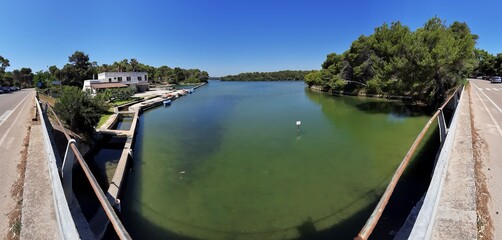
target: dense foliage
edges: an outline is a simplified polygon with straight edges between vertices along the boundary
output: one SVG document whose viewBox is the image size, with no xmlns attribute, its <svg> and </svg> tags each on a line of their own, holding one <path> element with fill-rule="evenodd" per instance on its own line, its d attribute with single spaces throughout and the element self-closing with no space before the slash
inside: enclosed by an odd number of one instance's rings
<svg viewBox="0 0 502 240">
<path fill-rule="evenodd" d="M 72 55 L 68 57 L 68 63 L 61 69 L 54 65 L 49 67 L 48 70 L 37 72 L 32 79 L 36 86 L 40 81 L 43 87 L 49 87 L 54 79 L 61 80 L 63 85 L 77 86 L 82 87 L 84 80 L 96 78 L 98 73 L 105 72 L 147 72 L 149 81 L 153 83 L 159 82 L 180 83 L 184 82 L 188 83 L 207 82 L 209 77 L 207 72 L 196 69 L 183 69 L 178 67 L 172 68 L 167 66 L 155 67 L 140 63 L 137 59 L 133 58 L 129 60 L 127 59 L 109 64 L 98 65 L 95 61 L 91 61 L 88 55 L 80 51 L 75 51 Z"/>
<path fill-rule="evenodd" d="M 192 83 L 207 82 L 209 78 L 209 74 L 205 71 L 197 69 L 185 69 L 177 67 L 173 68 L 166 66 L 155 67 L 144 64 L 133 58 L 129 60 L 127 59 L 111 64 L 106 64 L 98 65 L 96 61 L 91 61 L 88 55 L 81 51 L 75 51 L 72 55 L 68 57 L 68 63 L 64 65 L 61 69 L 54 65 L 50 66 L 47 70 L 42 70 L 35 73 L 29 68 L 16 69 L 11 72 L 5 71 L 10 65 L 9 60 L 0 55 L 0 85 L 25 87 L 29 87 L 38 86 L 39 82 L 42 88 L 46 88 L 51 87 L 53 81 L 59 80 L 65 85 L 82 87 L 84 80 L 96 78 L 98 73 L 105 72 L 124 72 L 128 71 L 139 72 L 147 72 L 150 83 L 158 83 L 162 82 L 175 84 L 180 83 Z"/>
<path fill-rule="evenodd" d="M 477 36 L 472 34 L 466 23 L 455 22 L 449 26 L 436 17 L 431 19 L 422 27 L 413 32 L 407 27 L 398 22 L 392 23 L 390 26 L 386 24 L 376 28 L 373 34 L 369 36 L 361 36 L 353 42 L 349 50 L 340 55 L 335 53 L 329 54 L 323 64 L 321 70 L 308 74 L 305 78 L 305 82 L 310 86 L 317 85 L 326 90 L 363 91 L 376 94 L 410 95 L 418 100 L 433 106 L 442 102 L 446 96 L 447 91 L 461 83 L 463 79 L 471 73 L 475 66 L 475 47 Z"/>
<path fill-rule="evenodd" d="M 472 76 L 476 77 L 481 76 L 502 76 L 502 53 L 499 53 L 495 56 L 483 50 L 477 49 L 475 52 L 476 58 L 478 62 L 478 64 L 474 70 L 472 74 Z"/>
<path fill-rule="evenodd" d="M 133 88 L 127 87 L 129 88 L 108 88 L 103 91 L 99 92 L 96 96 L 107 102 L 113 102 L 129 100 L 136 92 L 137 91 Z"/>
<path fill-rule="evenodd" d="M 241 73 L 237 75 L 230 75 L 219 78 L 223 81 L 287 81 L 291 81 L 304 80 L 305 75 L 313 71 L 285 70 L 284 71 L 270 72 L 257 72 Z"/>
<path fill-rule="evenodd" d="M 0 86 L 16 86 L 24 88 L 27 87 L 31 87 L 32 81 L 34 75 L 30 68 L 26 68 L 16 69 L 11 72 L 5 72 L 6 68 L 10 66 L 10 61 L 2 56 L 0 56 Z"/>
<path fill-rule="evenodd" d="M 76 132 L 85 134 L 90 137 L 95 126 L 99 122 L 101 115 L 107 111 L 109 106 L 100 98 L 93 98 L 87 93 L 81 90 L 80 88 L 72 86 L 65 86 L 62 94 L 57 100 L 54 108 L 58 116 L 67 124 L 69 128 Z"/>
</svg>

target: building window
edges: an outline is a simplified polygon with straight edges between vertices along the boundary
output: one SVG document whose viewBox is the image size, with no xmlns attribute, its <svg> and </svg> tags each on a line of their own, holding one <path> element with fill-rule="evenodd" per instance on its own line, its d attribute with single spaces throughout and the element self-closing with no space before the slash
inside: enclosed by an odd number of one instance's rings
<svg viewBox="0 0 502 240">
<path fill-rule="evenodd" d="M 118 82 L 122 82 L 122 77 L 118 77 Z"/>
<path fill-rule="evenodd" d="M 147 75 L 144 76 L 145 81 L 147 81 Z"/>
<path fill-rule="evenodd" d="M 112 79 L 110 78 L 108 79 L 111 84 L 112 80 Z"/>
<path fill-rule="evenodd" d="M 140 76 L 137 77 L 139 82 L 140 81 L 142 80 L 142 77 Z"/>
<path fill-rule="evenodd" d="M 131 77 L 129 76 L 127 77 L 126 78 L 127 81 L 131 81 Z"/>
</svg>

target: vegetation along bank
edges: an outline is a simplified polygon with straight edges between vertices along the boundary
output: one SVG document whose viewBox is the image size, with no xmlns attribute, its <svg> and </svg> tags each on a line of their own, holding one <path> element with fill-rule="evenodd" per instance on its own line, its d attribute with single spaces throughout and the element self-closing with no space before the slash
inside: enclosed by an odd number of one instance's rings
<svg viewBox="0 0 502 240">
<path fill-rule="evenodd" d="M 472 74 L 479 64 L 475 57 L 475 46 L 478 36 L 471 33 L 466 23 L 456 22 L 449 25 L 435 16 L 423 25 L 424 26 L 413 31 L 399 22 L 395 22 L 389 25 L 384 24 L 374 29 L 374 33 L 368 36 L 361 36 L 351 44 L 350 49 L 341 54 L 334 53 L 328 54 L 320 70 L 305 75 L 305 81 L 309 87 L 315 87 L 324 91 L 340 91 L 352 93 L 356 93 L 409 96 L 415 100 L 434 107 L 439 105 L 446 98 L 448 91 L 463 83 L 466 77 Z"/>
</svg>

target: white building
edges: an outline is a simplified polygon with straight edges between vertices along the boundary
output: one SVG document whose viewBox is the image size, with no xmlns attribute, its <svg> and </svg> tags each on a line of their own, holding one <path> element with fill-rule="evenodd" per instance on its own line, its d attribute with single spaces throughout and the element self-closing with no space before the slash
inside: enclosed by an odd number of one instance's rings
<svg viewBox="0 0 502 240">
<path fill-rule="evenodd" d="M 101 89 L 111 88 L 115 88 L 134 87 L 139 92 L 145 91 L 149 89 L 148 76 L 146 72 L 104 72 L 98 74 L 98 79 L 88 80 L 84 80 L 83 91 L 89 91 L 94 94 Z"/>
</svg>

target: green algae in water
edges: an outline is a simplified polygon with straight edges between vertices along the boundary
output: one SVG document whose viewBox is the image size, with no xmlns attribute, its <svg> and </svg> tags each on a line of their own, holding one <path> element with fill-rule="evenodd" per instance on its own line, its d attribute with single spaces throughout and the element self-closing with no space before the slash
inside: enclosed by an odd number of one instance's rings
<svg viewBox="0 0 502 240">
<path fill-rule="evenodd" d="M 151 238 L 249 239 L 284 239 L 297 238 L 309 231 L 318 231 L 349 222 L 362 211 L 370 211 L 383 192 L 394 171 L 429 117 L 397 102 L 351 97 L 336 97 L 312 92 L 299 82 L 215 82 L 199 89 L 196 93 L 176 100 L 170 108 L 158 108 L 144 113 L 141 117 L 134 153 L 134 170 L 129 176 L 123 200 L 124 221 L 132 237 Z M 367 216 L 357 220 L 362 224 L 342 229 L 339 235 L 355 236 L 366 220 Z M 303 121 L 299 133 L 295 124 L 297 120 Z"/>
</svg>

